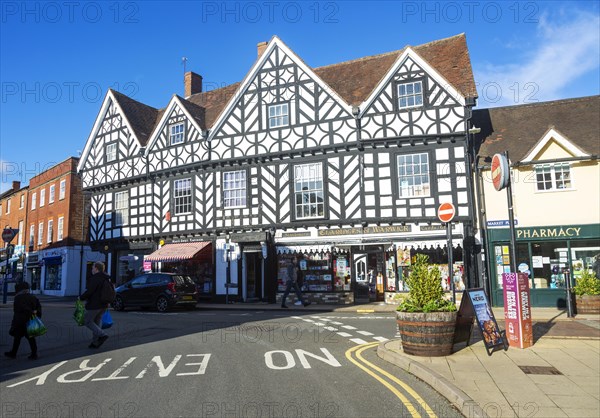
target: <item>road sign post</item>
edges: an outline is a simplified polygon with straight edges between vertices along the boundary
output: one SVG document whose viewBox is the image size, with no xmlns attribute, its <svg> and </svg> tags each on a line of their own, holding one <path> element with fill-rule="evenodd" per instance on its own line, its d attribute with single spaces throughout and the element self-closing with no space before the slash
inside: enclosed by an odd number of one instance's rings
<svg viewBox="0 0 600 418">
<path fill-rule="evenodd" d="M 456 303 L 456 291 L 454 279 L 453 268 L 453 254 L 452 235 L 452 231 L 451 222 L 454 217 L 456 213 L 455 207 L 452 203 L 446 202 L 448 203 L 442 203 L 438 208 L 438 219 L 446 225 L 447 238 L 448 242 L 448 273 L 451 283 L 453 302 Z"/>
<path fill-rule="evenodd" d="M 7 257 L 6 264 L 6 269 L 4 274 L 3 287 L 3 304 L 7 304 L 8 281 L 9 261 L 12 256 L 12 251 L 14 251 L 14 246 L 9 245 L 19 231 L 18 229 L 14 229 L 7 226 L 2 230 L 2 238 L 6 244 L 6 253 Z"/>
</svg>

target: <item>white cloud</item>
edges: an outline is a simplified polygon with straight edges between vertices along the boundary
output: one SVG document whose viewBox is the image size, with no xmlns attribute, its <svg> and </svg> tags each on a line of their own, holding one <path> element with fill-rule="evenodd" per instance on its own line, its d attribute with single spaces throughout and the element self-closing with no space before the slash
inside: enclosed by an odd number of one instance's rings
<svg viewBox="0 0 600 418">
<path fill-rule="evenodd" d="M 478 84 L 479 107 L 487 107 L 511 105 L 562 98 L 566 88 L 573 85 L 577 79 L 591 71 L 597 70 L 600 66 L 600 19 L 598 15 L 586 12 L 571 12 L 567 18 L 565 12 L 558 19 L 550 19 L 547 14 L 540 17 L 535 38 L 528 42 L 530 50 L 521 50 L 521 56 L 513 49 L 511 59 L 522 61 L 518 63 L 487 63 L 475 69 L 475 79 Z"/>
</svg>

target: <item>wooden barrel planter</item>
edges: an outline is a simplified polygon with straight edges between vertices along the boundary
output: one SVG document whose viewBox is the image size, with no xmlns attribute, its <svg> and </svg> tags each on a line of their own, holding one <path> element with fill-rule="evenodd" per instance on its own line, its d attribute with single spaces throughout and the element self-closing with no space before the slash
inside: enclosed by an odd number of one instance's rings
<svg viewBox="0 0 600 418">
<path fill-rule="evenodd" d="M 600 314 L 600 295 L 576 295 L 576 309 L 578 314 Z"/>
<path fill-rule="evenodd" d="M 406 354 L 429 357 L 436 356 L 446 356 L 452 354 L 453 343 L 456 324 L 457 312 L 441 312 L 421 313 L 399 312 L 397 310 L 396 314 L 403 350 Z"/>
</svg>

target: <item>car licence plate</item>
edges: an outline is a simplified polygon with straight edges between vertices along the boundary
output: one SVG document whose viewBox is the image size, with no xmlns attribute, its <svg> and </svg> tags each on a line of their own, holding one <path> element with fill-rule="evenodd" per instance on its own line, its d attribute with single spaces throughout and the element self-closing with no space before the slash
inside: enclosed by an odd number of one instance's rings
<svg viewBox="0 0 600 418">
<path fill-rule="evenodd" d="M 192 296 L 184 296 L 183 295 L 182 300 L 191 300 L 193 299 Z"/>
</svg>

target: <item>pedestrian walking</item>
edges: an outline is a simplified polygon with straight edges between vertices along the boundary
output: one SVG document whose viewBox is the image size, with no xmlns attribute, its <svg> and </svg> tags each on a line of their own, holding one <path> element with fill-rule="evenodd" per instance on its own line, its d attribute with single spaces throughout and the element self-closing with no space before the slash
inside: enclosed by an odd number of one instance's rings
<svg viewBox="0 0 600 418">
<path fill-rule="evenodd" d="M 302 272 L 299 267 L 298 263 L 299 261 L 297 257 L 294 257 L 292 261 L 287 268 L 287 276 L 286 289 L 282 298 L 282 308 L 288 308 L 286 304 L 286 300 L 293 287 L 300 303 L 301 303 L 306 307 L 312 303 L 303 299 L 301 291 L 298 284 L 299 279 L 301 279 Z"/>
<path fill-rule="evenodd" d="M 91 330 L 93 334 L 93 339 L 88 348 L 98 348 L 108 339 L 108 335 L 101 329 L 101 320 L 103 315 L 107 309 L 109 304 L 102 301 L 103 286 L 107 280 L 110 284 L 110 278 L 105 272 L 105 265 L 101 262 L 95 262 L 92 267 L 92 274 L 88 280 L 86 290 L 78 299 L 86 301 L 84 322 L 85 326 Z"/>
<path fill-rule="evenodd" d="M 27 335 L 27 322 L 35 315 L 41 318 L 42 311 L 41 305 L 37 297 L 31 294 L 29 283 L 25 282 L 16 283 L 15 290 L 16 292 L 14 300 L 13 309 L 14 314 L 9 332 L 9 335 L 13 336 L 13 343 L 12 350 L 4 353 L 5 357 L 16 358 L 22 337 L 25 337 L 30 345 L 31 352 L 28 358 L 34 360 L 38 358 L 37 351 L 37 344 L 35 338 Z"/>
</svg>

